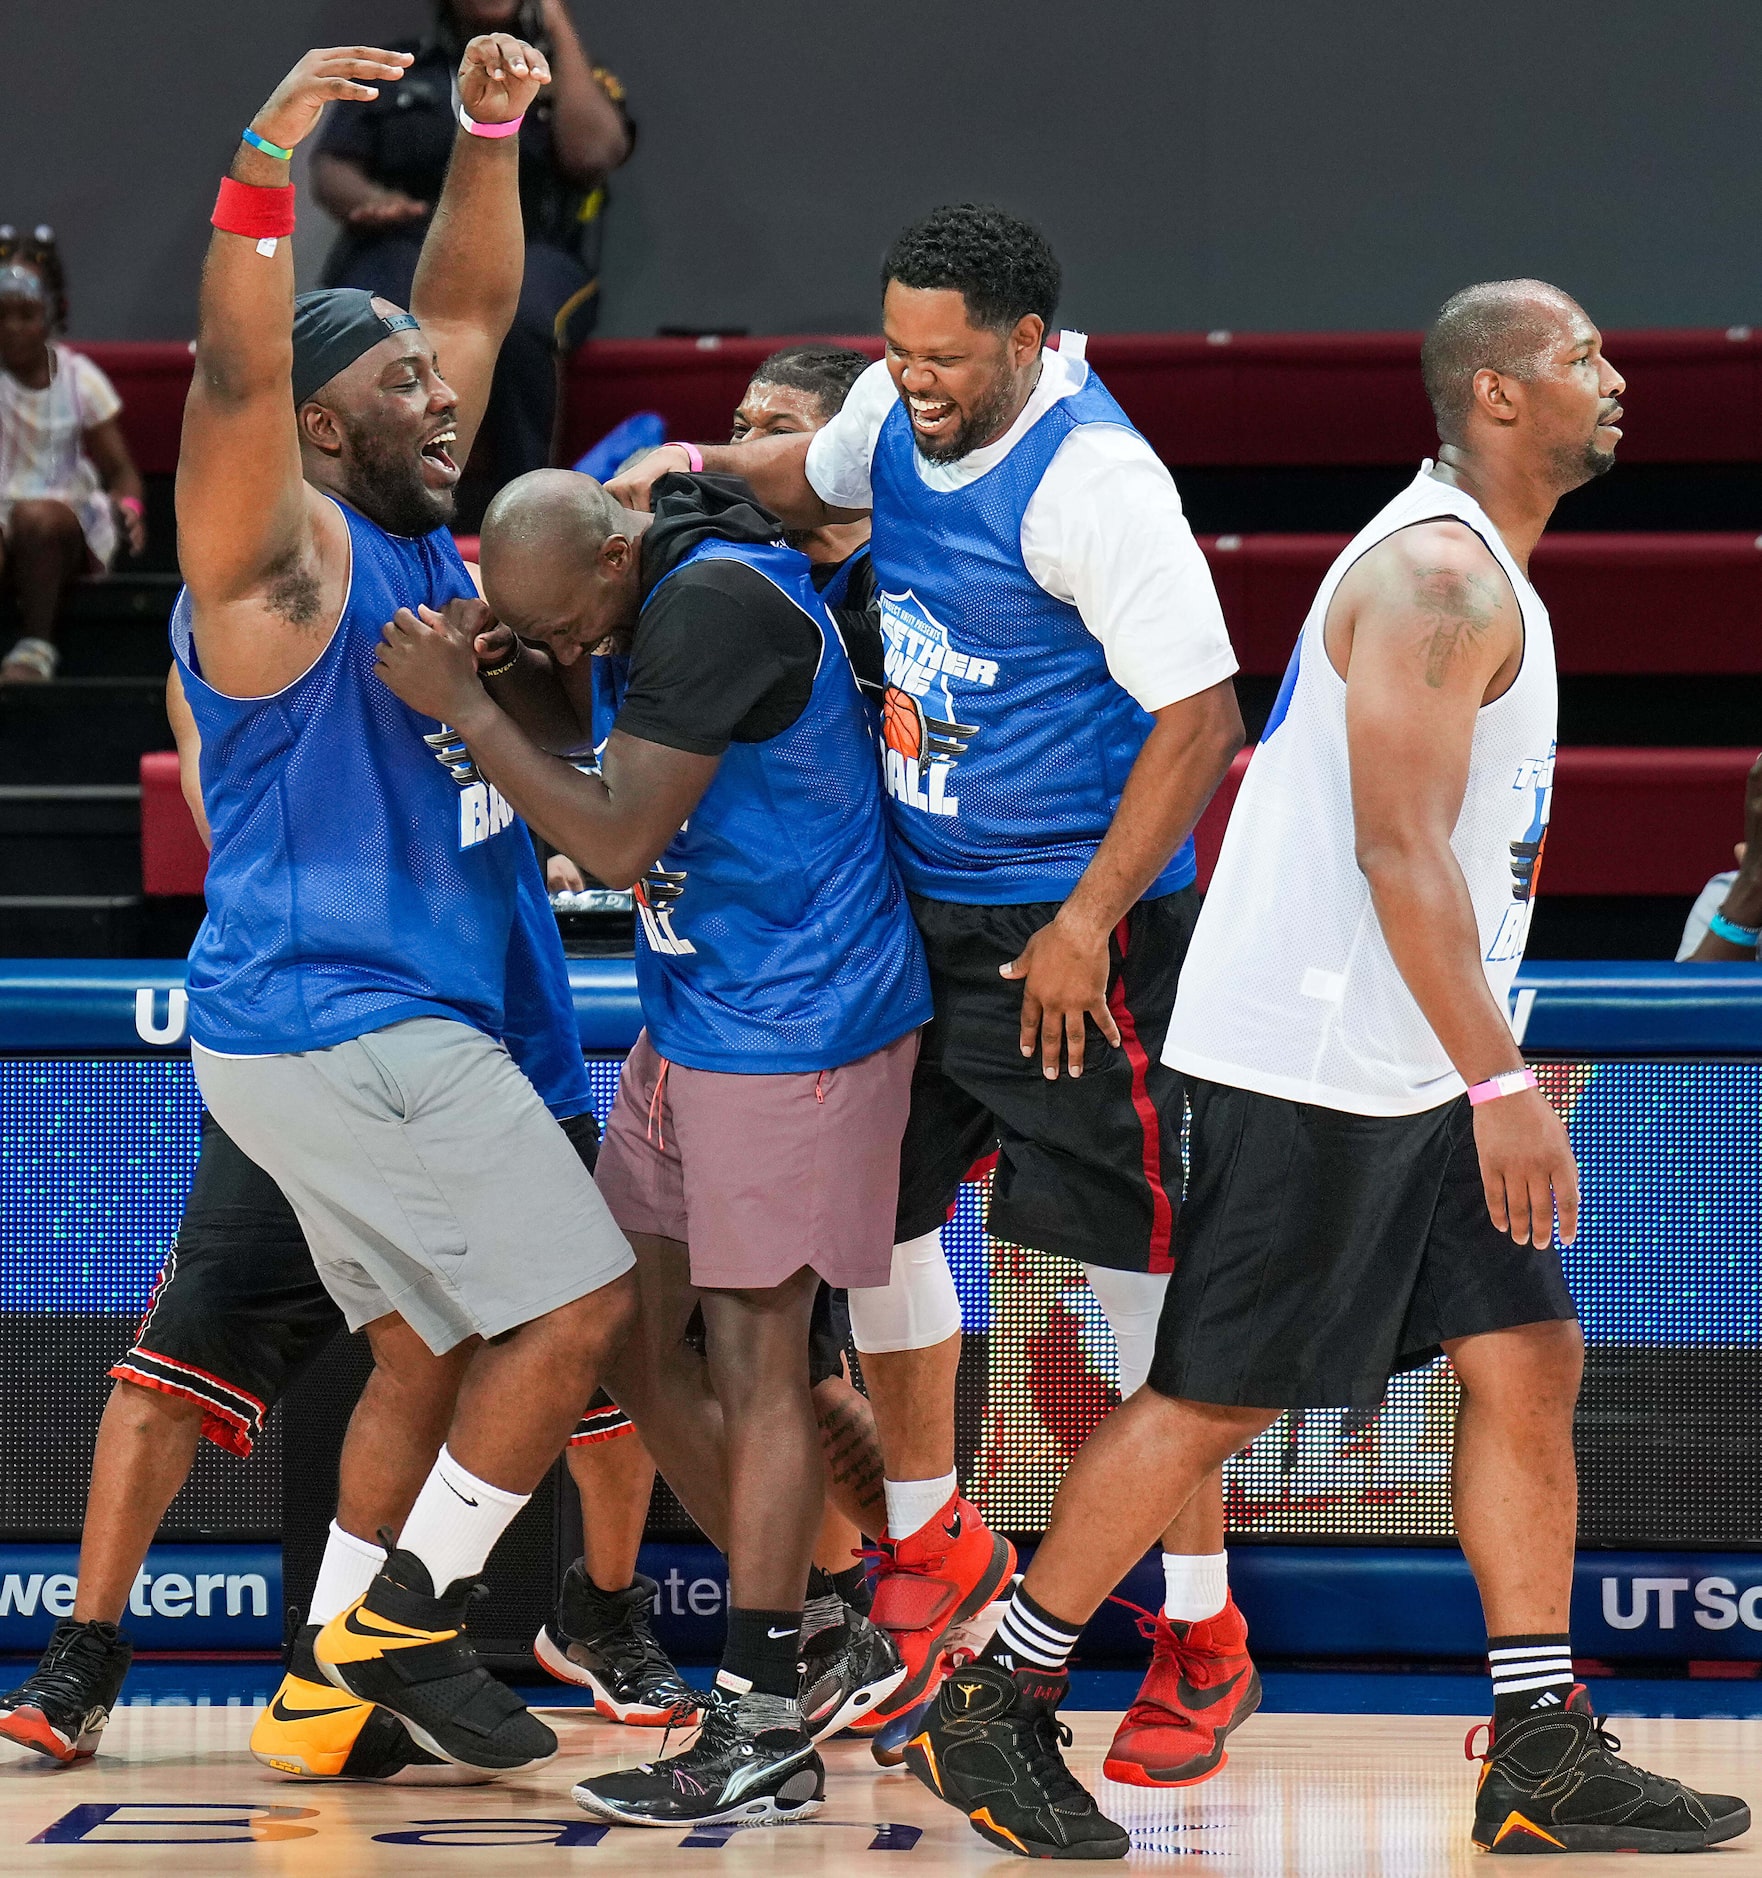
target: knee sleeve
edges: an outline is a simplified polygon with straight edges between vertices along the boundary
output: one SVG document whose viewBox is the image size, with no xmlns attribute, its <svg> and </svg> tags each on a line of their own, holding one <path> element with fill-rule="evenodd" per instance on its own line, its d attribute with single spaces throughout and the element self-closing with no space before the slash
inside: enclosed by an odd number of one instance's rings
<svg viewBox="0 0 1762 1878">
<path fill-rule="evenodd" d="M 878 1354 L 929 1348 L 947 1340 L 962 1329 L 961 1309 L 938 1229 L 920 1238 L 894 1246 L 891 1281 L 885 1286 L 849 1289 L 848 1302 L 853 1339 L 860 1353 Z"/>
<path fill-rule="evenodd" d="M 1119 1385 L 1122 1398 L 1132 1395 L 1145 1381 L 1151 1367 L 1158 1323 L 1170 1274 L 1125 1272 L 1086 1263 L 1084 1269 L 1090 1286 L 1112 1329 L 1118 1354 Z"/>
</svg>

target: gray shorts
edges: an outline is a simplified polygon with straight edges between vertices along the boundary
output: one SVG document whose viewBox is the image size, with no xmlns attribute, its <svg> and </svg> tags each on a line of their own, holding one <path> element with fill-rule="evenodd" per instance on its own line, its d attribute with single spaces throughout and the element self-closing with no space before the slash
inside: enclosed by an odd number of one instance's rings
<svg viewBox="0 0 1762 1878">
<path fill-rule="evenodd" d="M 472 1335 L 495 1336 L 595 1291 L 632 1268 L 633 1255 L 571 1143 L 501 1043 L 458 1021 L 424 1017 L 404 1021 L 328 1048 L 289 1054 L 232 1058 L 192 1046 L 193 1067 L 204 1101 L 237 1146 L 275 1180 L 298 1217 L 322 1280 L 352 1329 L 396 1311 L 437 1355 Z"/>
</svg>

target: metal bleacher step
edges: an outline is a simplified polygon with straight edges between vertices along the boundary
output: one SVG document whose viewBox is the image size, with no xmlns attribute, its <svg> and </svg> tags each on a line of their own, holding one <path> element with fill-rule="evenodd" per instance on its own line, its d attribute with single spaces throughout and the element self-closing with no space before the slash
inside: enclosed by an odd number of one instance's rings
<svg viewBox="0 0 1762 1878">
<path fill-rule="evenodd" d="M 145 751 L 172 747 L 172 737 L 165 713 L 163 676 L 66 677 L 50 684 L 0 686 L 0 784 L 138 784 L 140 757 Z"/>
<path fill-rule="evenodd" d="M 141 885 L 139 784 L 0 784 L 0 892 L 8 896 L 90 897 L 139 894 Z"/>
</svg>

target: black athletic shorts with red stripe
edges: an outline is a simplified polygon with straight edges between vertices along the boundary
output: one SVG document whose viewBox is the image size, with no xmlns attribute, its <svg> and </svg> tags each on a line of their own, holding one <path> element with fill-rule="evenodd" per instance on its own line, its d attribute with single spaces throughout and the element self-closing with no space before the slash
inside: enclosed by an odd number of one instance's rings
<svg viewBox="0 0 1762 1878">
<path fill-rule="evenodd" d="M 1019 1047 L 1022 984 L 999 973 L 1058 912 L 1059 903 L 977 906 L 910 897 L 929 961 L 935 1015 L 923 1033 L 902 1149 L 896 1241 L 915 1239 L 943 1224 L 968 1170 L 995 1146 L 997 1157 L 988 1228 L 999 1239 L 1114 1269 L 1153 1273 L 1171 1270 L 1174 1222 L 1181 1195 L 1182 1077 L 1160 1061 L 1180 970 L 1198 912 L 1199 894 L 1191 887 L 1136 904 L 1111 935 L 1108 1002 L 1123 1042 L 1116 1048 L 1090 1023 L 1082 1077 L 1045 1078 L 1038 1048 L 1025 1059 Z"/>
<path fill-rule="evenodd" d="M 200 1160 L 176 1239 L 156 1284 L 133 1345 L 109 1372 L 114 1378 L 195 1401 L 203 1410 L 202 1435 L 227 1452 L 247 1457 L 270 1408 L 343 1326 L 343 1317 L 318 1278 L 297 1218 L 273 1180 L 242 1153 L 211 1115 L 203 1114 Z M 591 1171 L 599 1141 L 596 1120 L 588 1113 L 561 1124 Z M 623 1421 L 609 1399 L 597 1396 L 588 1416 L 604 1410 Z M 601 1439 L 617 1431 L 600 1415 Z"/>
</svg>

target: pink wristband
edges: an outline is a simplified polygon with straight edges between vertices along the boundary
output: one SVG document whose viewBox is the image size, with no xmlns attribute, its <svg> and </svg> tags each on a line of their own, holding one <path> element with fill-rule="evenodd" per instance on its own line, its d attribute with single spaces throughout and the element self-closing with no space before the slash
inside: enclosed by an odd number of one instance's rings
<svg viewBox="0 0 1762 1878">
<path fill-rule="evenodd" d="M 124 495 L 113 498 L 118 507 L 138 519 L 144 515 L 144 504 L 141 499 L 133 496 Z"/>
<path fill-rule="evenodd" d="M 695 474 L 703 473 L 705 465 L 701 450 L 694 444 L 680 440 L 670 440 L 666 447 L 681 449 L 686 452 L 691 472 Z"/>
<path fill-rule="evenodd" d="M 1477 1106 L 1507 1096 L 1538 1087 L 1537 1077 L 1532 1069 L 1524 1068 L 1503 1073 L 1469 1088 L 1467 1092 L 1471 1105 Z"/>
<path fill-rule="evenodd" d="M 508 122 L 491 124 L 478 122 L 468 115 L 461 104 L 458 110 L 459 125 L 469 134 L 486 139 L 500 139 L 516 135 L 520 129 L 524 115 Z"/>
</svg>

